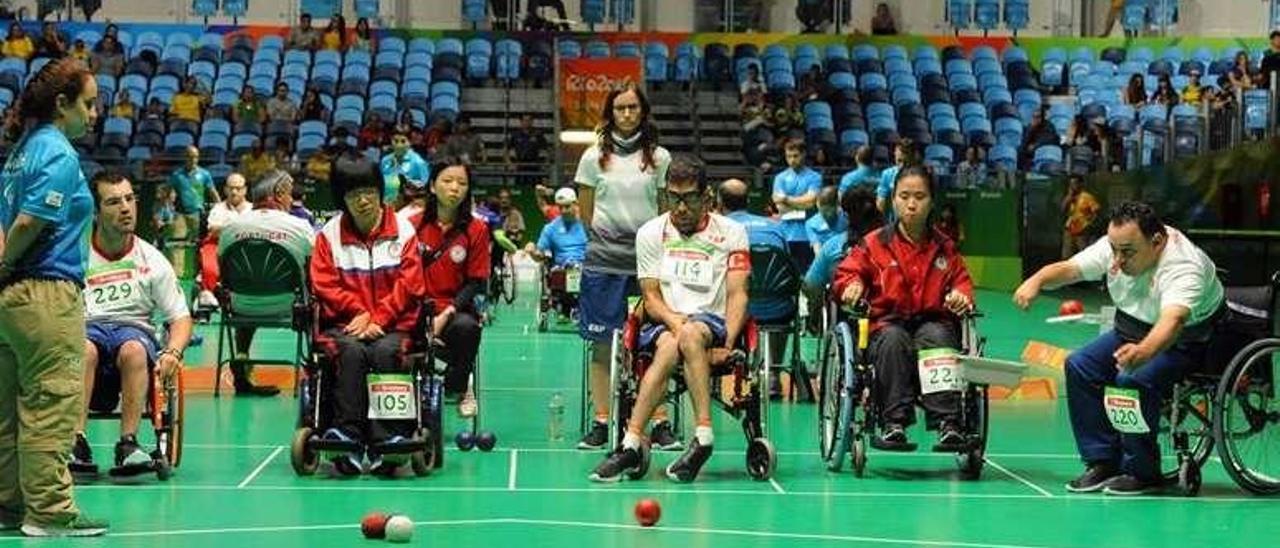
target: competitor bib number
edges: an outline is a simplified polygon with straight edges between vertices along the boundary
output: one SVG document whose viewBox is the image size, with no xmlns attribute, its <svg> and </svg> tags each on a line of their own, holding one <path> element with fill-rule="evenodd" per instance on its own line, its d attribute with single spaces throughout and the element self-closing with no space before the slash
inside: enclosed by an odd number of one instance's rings
<svg viewBox="0 0 1280 548">
<path fill-rule="evenodd" d="M 712 285 L 713 271 L 711 261 L 703 259 L 693 259 L 674 256 L 669 254 L 663 262 L 664 273 L 668 279 L 686 287 L 701 288 L 708 288 Z"/>
<path fill-rule="evenodd" d="M 921 350 L 918 355 L 918 369 L 922 395 L 926 395 L 940 392 L 961 390 L 962 386 L 960 371 L 960 364 L 957 350 L 946 348 Z"/>
<path fill-rule="evenodd" d="M 412 377 L 407 374 L 372 374 L 366 376 L 368 391 L 368 418 L 378 420 L 389 420 L 414 419 L 417 415 L 417 408 Z"/>
<path fill-rule="evenodd" d="M 1107 386 L 1104 391 L 1104 406 L 1107 417 L 1117 431 L 1128 434 L 1145 434 L 1151 431 L 1145 420 L 1141 410 L 1139 394 L 1136 389 L 1125 389 Z"/>
<path fill-rule="evenodd" d="M 581 270 L 577 268 L 570 268 L 565 270 L 565 290 L 569 293 L 576 294 L 580 292 L 581 274 Z"/>
</svg>

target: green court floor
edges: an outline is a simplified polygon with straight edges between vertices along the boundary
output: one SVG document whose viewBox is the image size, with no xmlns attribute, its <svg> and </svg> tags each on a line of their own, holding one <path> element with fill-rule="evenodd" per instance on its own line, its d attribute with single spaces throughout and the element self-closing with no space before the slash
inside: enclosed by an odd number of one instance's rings
<svg viewBox="0 0 1280 548">
<path fill-rule="evenodd" d="M 188 398 L 185 459 L 172 480 L 119 486 L 106 481 L 77 487 L 76 497 L 86 512 L 112 521 L 111 535 L 100 539 L 54 542 L 0 535 L 0 546 L 342 546 L 375 545 L 359 536 L 359 518 L 369 510 L 396 511 L 417 521 L 414 546 L 680 546 L 684 548 L 856 544 L 890 544 L 920 546 L 1197 546 L 1268 545 L 1276 540 L 1280 501 L 1247 496 L 1226 477 L 1216 459 L 1206 465 L 1204 493 L 1194 500 L 1168 496 L 1122 499 L 1067 494 L 1060 486 L 1079 472 L 1063 402 L 1006 401 L 993 403 L 988 465 L 979 481 L 962 481 L 950 455 L 872 453 L 865 479 L 827 471 L 817 457 L 815 405 L 779 402 L 772 407 L 769 431 L 780 452 L 778 473 L 772 482 L 751 481 L 744 471 L 743 439 L 735 424 L 718 415 L 716 453 L 694 485 L 669 483 L 658 470 L 676 455 L 659 453 L 646 480 L 598 486 L 585 478 L 604 453 L 574 451 L 582 343 L 568 324 L 543 335 L 529 327 L 534 314 L 527 300 L 500 309 L 498 321 L 486 330 L 482 353 L 484 426 L 498 433 L 499 447 L 491 453 L 448 452 L 444 469 L 426 478 L 338 480 L 322 476 L 299 478 L 290 469 L 288 444 L 294 427 L 297 402 L 286 396 L 258 401 L 198 394 Z M 979 297 L 988 315 L 982 322 L 992 355 L 1014 359 L 1030 337 L 1063 346 L 1084 341 L 1096 327 L 1043 324 L 1057 304 L 1048 298 L 1028 315 L 1012 310 L 1006 294 L 985 292 Z M 547 403 L 557 391 L 566 398 L 569 439 L 555 443 L 547 441 Z M 632 518 L 632 506 L 641 497 L 657 498 L 664 512 L 658 527 L 641 530 Z M 89 431 L 100 459 L 106 458 L 118 431 L 110 422 L 94 422 Z M 206 343 L 191 361 L 208 365 L 216 335 L 205 326 Z M 265 334 L 259 342 L 268 352 L 289 346 L 283 334 Z M 912 433 L 915 440 L 928 441 L 923 431 Z"/>
</svg>

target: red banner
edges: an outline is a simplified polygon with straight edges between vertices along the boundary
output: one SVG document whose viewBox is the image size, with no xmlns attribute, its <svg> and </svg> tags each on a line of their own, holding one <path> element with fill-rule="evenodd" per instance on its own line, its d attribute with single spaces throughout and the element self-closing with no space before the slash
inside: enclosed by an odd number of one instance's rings
<svg viewBox="0 0 1280 548">
<path fill-rule="evenodd" d="M 564 59 L 560 61 L 559 96 L 562 127 L 566 129 L 594 129 L 599 123 L 605 99 L 610 91 L 630 83 L 641 84 L 643 67 L 640 59 L 611 59 Z"/>
</svg>

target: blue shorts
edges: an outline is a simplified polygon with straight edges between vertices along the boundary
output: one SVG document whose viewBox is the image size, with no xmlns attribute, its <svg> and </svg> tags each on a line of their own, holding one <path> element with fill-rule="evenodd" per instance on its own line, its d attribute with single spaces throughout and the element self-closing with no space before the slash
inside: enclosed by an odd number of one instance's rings
<svg viewBox="0 0 1280 548">
<path fill-rule="evenodd" d="M 98 362 L 96 372 L 94 390 L 90 397 L 89 409 L 96 412 L 113 412 L 119 403 L 121 387 L 121 377 L 117 365 L 118 350 L 128 341 L 136 341 L 142 344 L 148 355 L 148 368 L 154 367 L 157 357 L 157 345 L 152 335 L 145 330 L 132 325 L 109 323 L 87 323 L 86 328 L 86 337 L 96 347 L 98 354 Z"/>
<path fill-rule="evenodd" d="M 713 338 L 708 348 L 724 347 L 727 334 L 724 319 L 718 315 L 702 313 L 689 316 L 690 321 L 705 324 L 709 329 Z M 661 334 L 667 331 L 666 324 L 655 323 L 642 326 L 639 336 L 639 348 L 648 350 L 653 348 Z"/>
<path fill-rule="evenodd" d="M 579 307 L 579 333 L 582 338 L 594 342 L 605 342 L 610 340 L 613 330 L 623 329 L 627 314 L 627 297 L 640 295 L 637 279 L 634 275 L 612 274 L 583 270 L 580 282 Z"/>
</svg>

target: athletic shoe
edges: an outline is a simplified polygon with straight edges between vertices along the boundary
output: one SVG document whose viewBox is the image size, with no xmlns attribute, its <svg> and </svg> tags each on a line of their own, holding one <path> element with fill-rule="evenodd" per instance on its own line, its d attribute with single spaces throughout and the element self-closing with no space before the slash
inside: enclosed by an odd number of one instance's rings
<svg viewBox="0 0 1280 548">
<path fill-rule="evenodd" d="M 11 531 L 20 529 L 22 522 L 22 509 L 11 510 L 0 508 L 0 531 Z"/>
<path fill-rule="evenodd" d="M 1156 493 L 1161 487 L 1160 481 L 1155 481 L 1143 480 L 1131 475 L 1126 474 L 1117 476 L 1107 482 L 1103 490 L 1104 495 L 1121 496 L 1133 496 Z"/>
<path fill-rule="evenodd" d="M 673 481 L 684 483 L 693 481 L 697 476 L 701 468 L 711 456 L 713 452 L 713 445 L 702 446 L 695 436 L 691 441 L 687 450 L 666 468 L 666 476 Z"/>
<path fill-rule="evenodd" d="M 608 426 L 605 422 L 595 421 L 593 420 L 590 428 L 577 445 L 577 449 L 590 450 L 600 449 L 604 447 L 608 441 Z"/>
<path fill-rule="evenodd" d="M 43 525 L 25 524 L 21 526 L 22 534 L 29 537 L 83 537 L 100 536 L 106 533 L 109 527 L 106 521 L 94 519 L 81 514 L 74 518 L 70 522 L 59 525 Z"/>
<path fill-rule="evenodd" d="M 82 433 L 76 433 L 69 464 L 69 469 L 73 475 L 96 475 L 98 472 L 98 467 L 93 461 L 92 450 L 86 439 Z"/>
<path fill-rule="evenodd" d="M 1084 473 L 1075 479 L 1067 483 L 1065 487 L 1068 492 L 1077 493 L 1089 493 L 1101 491 L 1106 488 L 1109 483 L 1117 478 L 1118 473 L 1114 467 L 1109 464 L 1094 464 L 1088 466 Z"/>
<path fill-rule="evenodd" d="M 216 308 L 219 306 L 219 302 L 215 295 L 210 290 L 201 290 L 196 301 L 199 307 L 208 308 Z"/>
<path fill-rule="evenodd" d="M 121 438 L 115 445 L 115 465 L 118 467 L 148 465 L 151 461 L 151 457 L 146 452 L 142 450 L 137 441 L 135 436 L 129 435 Z"/>
<path fill-rule="evenodd" d="M 900 451 L 909 450 L 912 446 L 907 436 L 904 425 L 896 423 L 886 423 L 883 428 L 880 436 L 872 438 L 872 446 L 877 449 L 889 451 Z"/>
<path fill-rule="evenodd" d="M 361 466 L 362 456 L 359 452 L 355 451 L 333 457 L 331 461 L 336 471 L 343 476 L 359 476 L 362 472 Z M 334 441 L 353 441 L 353 439 L 337 428 L 330 428 L 324 434 L 323 439 Z"/>
<path fill-rule="evenodd" d="M 394 477 L 397 470 L 404 462 L 403 456 L 399 455 L 389 455 L 385 457 L 371 448 L 367 455 L 370 461 L 370 473 L 376 475 L 386 477 Z M 404 443 L 408 440 L 402 436 L 396 435 L 387 439 L 384 443 L 386 445 L 395 445 Z"/>
<path fill-rule="evenodd" d="M 965 448 L 966 440 L 963 434 L 954 422 L 948 421 L 944 421 L 939 430 L 937 443 L 934 448 L 935 451 L 946 452 L 961 451 Z"/>
<path fill-rule="evenodd" d="M 649 449 L 642 443 L 640 447 L 635 449 L 619 447 L 609 454 L 607 458 L 595 468 L 589 476 L 590 481 L 611 483 L 620 481 L 624 473 L 636 477 L 642 476 L 647 472 L 649 465 Z"/>
<path fill-rule="evenodd" d="M 651 430 L 650 437 L 651 443 L 654 448 L 661 451 L 677 451 L 683 449 L 683 443 L 675 435 L 670 421 L 663 420 L 654 424 Z"/>
<path fill-rule="evenodd" d="M 458 405 L 458 413 L 460 417 L 465 418 L 475 417 L 478 412 L 478 403 L 473 392 L 468 391 L 460 398 Z"/>
</svg>

